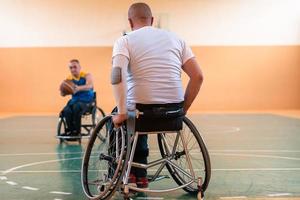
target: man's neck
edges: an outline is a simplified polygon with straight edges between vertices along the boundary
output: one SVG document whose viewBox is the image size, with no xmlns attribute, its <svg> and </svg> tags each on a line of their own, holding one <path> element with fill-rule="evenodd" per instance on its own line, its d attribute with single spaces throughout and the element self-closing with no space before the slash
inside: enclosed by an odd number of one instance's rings
<svg viewBox="0 0 300 200">
<path fill-rule="evenodd" d="M 75 77 L 77 80 L 80 76 L 80 73 L 72 76 Z"/>
<path fill-rule="evenodd" d="M 148 24 L 140 24 L 142 25 L 137 25 L 131 29 L 134 31 L 148 26 L 152 26 Z"/>
</svg>

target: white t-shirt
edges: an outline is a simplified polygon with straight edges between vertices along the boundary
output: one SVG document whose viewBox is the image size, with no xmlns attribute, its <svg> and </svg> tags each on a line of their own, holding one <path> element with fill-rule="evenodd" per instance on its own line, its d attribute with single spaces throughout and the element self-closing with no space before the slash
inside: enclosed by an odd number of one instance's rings
<svg viewBox="0 0 300 200">
<path fill-rule="evenodd" d="M 177 37 L 174 33 L 149 26 L 147 26 L 134 31 L 133 31 L 117 40 L 114 45 L 113 52 L 113 57 L 117 55 L 123 55 L 128 58 L 129 62 L 127 81 L 127 102 L 130 107 L 137 103 L 152 104 L 178 103 L 184 101 L 184 94 L 181 79 L 181 73 L 182 65 L 188 60 L 194 56 L 191 50 L 184 41 Z"/>
</svg>

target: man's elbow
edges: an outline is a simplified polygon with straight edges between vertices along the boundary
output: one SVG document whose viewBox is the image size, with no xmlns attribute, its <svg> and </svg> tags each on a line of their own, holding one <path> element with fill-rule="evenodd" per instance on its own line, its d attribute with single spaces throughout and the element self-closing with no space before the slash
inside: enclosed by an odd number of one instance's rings
<svg viewBox="0 0 300 200">
<path fill-rule="evenodd" d="M 94 88 L 93 84 L 87 84 L 86 87 L 88 89 L 93 89 Z"/>
<path fill-rule="evenodd" d="M 196 73 L 198 74 L 194 74 L 193 78 L 195 82 L 196 82 L 200 85 L 203 83 L 204 77 L 202 73 Z"/>
</svg>

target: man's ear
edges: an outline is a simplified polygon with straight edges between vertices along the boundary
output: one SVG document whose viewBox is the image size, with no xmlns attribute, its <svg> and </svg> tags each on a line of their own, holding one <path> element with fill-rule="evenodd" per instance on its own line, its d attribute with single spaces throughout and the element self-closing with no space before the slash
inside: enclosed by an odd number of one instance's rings
<svg viewBox="0 0 300 200">
<path fill-rule="evenodd" d="M 134 27 L 132 20 L 130 19 L 128 19 L 131 29 L 132 31 L 133 29 L 133 25 Z"/>
</svg>

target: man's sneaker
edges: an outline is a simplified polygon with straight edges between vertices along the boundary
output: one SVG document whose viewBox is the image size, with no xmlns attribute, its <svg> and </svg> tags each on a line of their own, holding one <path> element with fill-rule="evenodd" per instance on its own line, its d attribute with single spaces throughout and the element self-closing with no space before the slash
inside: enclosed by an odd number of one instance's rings
<svg viewBox="0 0 300 200">
<path fill-rule="evenodd" d="M 130 174 L 128 178 L 128 184 L 134 186 L 136 186 L 136 178 L 134 174 Z"/>
<path fill-rule="evenodd" d="M 80 136 L 80 132 L 76 131 L 72 131 L 70 134 L 70 136 Z"/>
<path fill-rule="evenodd" d="M 147 178 L 148 177 L 136 177 L 136 183 L 138 188 L 148 188 L 149 182 Z"/>
</svg>

